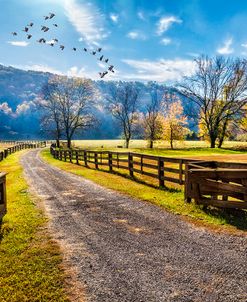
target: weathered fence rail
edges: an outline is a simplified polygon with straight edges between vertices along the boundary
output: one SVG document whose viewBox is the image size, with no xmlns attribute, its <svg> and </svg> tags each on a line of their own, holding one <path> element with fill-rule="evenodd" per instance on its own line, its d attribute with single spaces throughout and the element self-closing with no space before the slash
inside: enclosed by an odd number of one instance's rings
<svg viewBox="0 0 247 302">
<path fill-rule="evenodd" d="M 46 147 L 46 142 L 44 141 L 36 142 L 38 141 L 34 142 L 19 142 L 21 143 L 15 142 L 15 145 L 7 147 L 1 151 L 0 149 L 0 161 L 1 161 L 7 157 L 9 155 L 18 151 L 25 149 L 30 149 L 37 148 Z M 9 141 L 4 143 L 8 144 L 12 144 Z M 1 144 L 3 145 L 4 144 L 1 140 Z"/>
<path fill-rule="evenodd" d="M 2 219 L 2 218 L 6 213 L 6 173 L 0 173 L 0 223 Z"/>
<path fill-rule="evenodd" d="M 192 161 L 190 159 L 174 158 L 159 156 L 155 156 L 143 154 L 127 152 L 94 151 L 82 150 L 70 150 L 56 149 L 51 146 L 51 154 L 57 159 L 73 162 L 77 164 L 82 164 L 88 168 L 90 164 L 97 169 L 101 166 L 108 167 L 109 171 L 124 170 L 128 171 L 129 175 L 133 177 L 135 173 L 157 180 L 159 186 L 164 187 L 166 182 L 182 185 L 185 183 L 185 164 Z"/>
<path fill-rule="evenodd" d="M 225 162 L 207 161 L 182 158 L 174 158 L 127 152 L 94 151 L 84 150 L 74 150 L 58 149 L 51 147 L 50 151 L 54 158 L 65 161 L 99 169 L 99 167 L 107 169 L 111 172 L 125 170 L 132 177 L 138 174 L 151 180 L 152 184 L 156 182 L 159 187 L 165 187 L 168 183 L 184 189 L 185 195 L 185 201 L 190 202 L 193 198 L 197 204 L 211 205 L 219 207 L 225 207 L 247 209 L 247 164 Z"/>
<path fill-rule="evenodd" d="M 191 163 L 187 164 L 186 170 L 185 201 L 190 202 L 193 198 L 197 204 L 210 205 L 225 208 L 230 208 L 247 209 L 247 164 L 226 162 L 225 163 L 221 162 L 210 161 L 206 162 Z"/>
</svg>

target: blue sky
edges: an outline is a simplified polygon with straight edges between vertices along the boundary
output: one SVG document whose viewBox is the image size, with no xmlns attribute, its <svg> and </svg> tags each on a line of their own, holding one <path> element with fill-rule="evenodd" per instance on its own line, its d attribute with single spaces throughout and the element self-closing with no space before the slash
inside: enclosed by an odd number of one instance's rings
<svg viewBox="0 0 247 302">
<path fill-rule="evenodd" d="M 184 75 L 190 75 L 194 69 L 193 59 L 200 54 L 214 55 L 221 54 L 225 56 L 247 56 L 247 1 L 243 0 L 228 1 L 216 0 L 96 0 L 0 0 L 1 7 L 0 14 L 1 25 L 0 30 L 0 64 L 10 65 L 24 69 L 29 69 L 56 72 L 73 76 L 83 76 L 98 79 L 98 72 L 105 70 L 105 66 L 93 56 L 82 51 L 85 46 L 92 50 L 99 46 L 103 47 L 103 54 L 115 66 L 116 72 L 105 77 L 106 80 L 138 80 L 142 81 L 155 80 L 168 83 L 178 80 Z M 48 42 L 57 37 L 59 41 L 55 48 L 48 45 L 41 45 L 35 41 L 43 36 Z M 35 23 L 31 31 L 33 36 L 30 40 L 26 40 L 26 34 L 21 30 L 31 21 Z M 54 12 L 57 16 L 46 22 L 43 17 L 50 12 Z M 52 28 L 46 33 L 41 32 L 41 24 Z M 64 52 L 59 49 L 59 44 L 65 45 Z M 10 34 L 13 30 L 19 34 L 15 37 Z M 59 27 L 55 28 L 52 23 L 57 23 Z M 77 51 L 73 52 L 72 47 L 76 47 Z"/>
</svg>

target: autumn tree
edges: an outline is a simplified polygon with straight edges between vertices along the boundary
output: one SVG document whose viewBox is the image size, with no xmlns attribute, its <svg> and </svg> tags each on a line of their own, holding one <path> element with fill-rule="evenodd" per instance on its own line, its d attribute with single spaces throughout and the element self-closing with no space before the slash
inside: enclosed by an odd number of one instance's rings
<svg viewBox="0 0 247 302">
<path fill-rule="evenodd" d="M 186 127 L 187 125 L 187 119 L 185 115 L 183 113 L 183 108 L 182 104 L 180 100 L 171 103 L 166 107 L 165 114 L 163 122 L 163 138 L 168 141 L 170 142 L 171 149 L 175 148 L 174 147 L 174 141 L 178 140 L 179 141 L 184 140 L 185 136 L 190 132 L 188 128 Z"/>
<path fill-rule="evenodd" d="M 221 57 L 208 58 L 203 56 L 195 60 L 196 72 L 190 77 L 185 78 L 184 82 L 180 86 L 180 92 L 196 105 L 200 108 L 200 113 L 199 118 L 209 138 L 211 148 L 215 148 L 217 141 L 220 148 L 226 136 L 229 125 L 232 120 L 240 119 L 243 113 L 243 109 L 247 101 L 247 61 L 244 59 L 232 59 Z"/>
<path fill-rule="evenodd" d="M 160 89 L 152 83 L 152 87 L 149 88 L 151 89 L 150 96 L 150 102 L 146 105 L 145 112 L 143 115 L 141 123 L 143 124 L 144 132 L 144 136 L 149 142 L 149 148 L 153 148 L 154 141 L 158 140 L 162 138 L 163 130 L 163 117 L 161 113 L 162 107 L 162 105 L 164 101 L 163 95 L 164 91 Z"/>
<path fill-rule="evenodd" d="M 122 130 L 125 141 L 126 147 L 127 148 L 129 147 L 129 143 L 134 134 L 135 129 L 138 124 L 139 115 L 137 109 L 139 98 L 139 90 L 135 87 L 134 83 L 125 83 L 119 82 L 114 86 L 112 86 L 109 94 L 107 98 L 108 105 L 106 106 L 112 115 L 118 122 Z"/>
</svg>

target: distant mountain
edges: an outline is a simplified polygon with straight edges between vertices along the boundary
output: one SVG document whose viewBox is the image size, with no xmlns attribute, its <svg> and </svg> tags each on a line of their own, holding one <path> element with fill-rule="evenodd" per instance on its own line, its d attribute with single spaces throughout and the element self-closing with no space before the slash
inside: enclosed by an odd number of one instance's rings
<svg viewBox="0 0 247 302">
<path fill-rule="evenodd" d="M 45 72 L 30 71 L 26 71 L 11 67 L 0 65 L 0 139 L 33 139 L 46 137 L 46 134 L 41 132 L 39 124 L 39 112 L 33 107 L 33 101 L 38 97 L 43 86 L 53 74 Z M 95 128 L 80 135 L 76 138 L 98 139 L 117 138 L 121 136 L 121 133 L 115 122 L 105 109 L 105 103 L 104 98 L 100 97 L 97 101 L 95 108 L 93 108 L 94 113 L 99 121 Z M 143 110 L 144 107 L 149 98 L 149 89 L 147 85 L 141 82 L 135 82 L 136 87 L 141 90 L 142 94 L 141 99 L 140 110 Z M 116 82 L 99 81 L 95 81 L 95 86 L 99 89 L 101 97 L 109 92 L 111 86 L 116 84 Z M 175 89 L 163 87 L 168 91 L 174 90 Z M 187 106 L 185 100 L 184 104 Z"/>
</svg>

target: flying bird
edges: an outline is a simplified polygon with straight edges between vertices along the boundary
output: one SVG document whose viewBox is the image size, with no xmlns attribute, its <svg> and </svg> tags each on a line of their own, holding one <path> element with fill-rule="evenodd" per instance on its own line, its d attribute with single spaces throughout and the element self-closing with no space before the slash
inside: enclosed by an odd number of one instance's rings
<svg viewBox="0 0 247 302">
<path fill-rule="evenodd" d="M 109 59 L 107 59 L 106 58 L 105 63 L 108 63 Z"/>
<path fill-rule="evenodd" d="M 92 55 L 96 55 L 96 51 L 92 51 L 91 55 L 92 53 Z"/>
<path fill-rule="evenodd" d="M 44 30 L 44 32 L 50 31 L 49 30 L 49 28 L 47 26 Z"/>
<path fill-rule="evenodd" d="M 98 48 L 98 50 L 96 51 L 101 52 L 102 48 Z"/>
<path fill-rule="evenodd" d="M 29 28 L 27 27 L 26 27 L 21 31 L 28 32 Z"/>
<path fill-rule="evenodd" d="M 41 31 L 45 31 L 43 30 L 46 29 L 46 28 L 47 27 L 42 25 L 41 27 Z"/>
<path fill-rule="evenodd" d="M 27 39 L 31 39 L 32 35 L 30 34 L 28 34 L 27 37 Z"/>
<path fill-rule="evenodd" d="M 76 48 L 75 47 L 71 48 L 75 51 L 76 51 Z"/>
<path fill-rule="evenodd" d="M 54 44 L 55 43 L 50 43 L 50 47 L 51 45 L 53 48 Z"/>
<path fill-rule="evenodd" d="M 44 19 L 47 20 L 51 17 L 48 16 L 44 16 Z"/>
<path fill-rule="evenodd" d="M 42 39 L 37 40 L 37 42 L 42 43 L 46 43 L 46 40 L 44 38 L 40 38 Z"/>
<path fill-rule="evenodd" d="M 31 27 L 35 24 L 32 22 L 31 23 L 27 25 L 27 26 Z"/>
<path fill-rule="evenodd" d="M 55 38 L 55 39 L 52 40 L 57 43 L 58 41 L 59 40 Z"/>
<path fill-rule="evenodd" d="M 61 45 L 60 44 L 60 49 L 63 50 L 64 50 L 65 46 Z"/>
<path fill-rule="evenodd" d="M 84 51 L 87 52 L 87 48 L 84 48 Z"/>
<path fill-rule="evenodd" d="M 17 33 L 16 32 L 12 32 L 13 37 L 14 36 L 17 36 Z"/>
<path fill-rule="evenodd" d="M 49 19 L 51 19 L 56 15 L 53 13 L 48 13 L 50 14 Z"/>
<path fill-rule="evenodd" d="M 57 24 L 53 24 L 53 26 L 58 27 L 58 25 Z"/>
<path fill-rule="evenodd" d="M 101 61 L 102 61 L 104 56 L 103 55 L 98 59 Z"/>
<path fill-rule="evenodd" d="M 100 72 L 99 71 L 100 78 L 104 78 L 104 76 L 109 72 L 106 71 L 102 73 Z"/>
<path fill-rule="evenodd" d="M 110 71 L 113 71 L 114 66 L 113 65 L 109 65 L 111 66 L 107 69 Z"/>
</svg>

